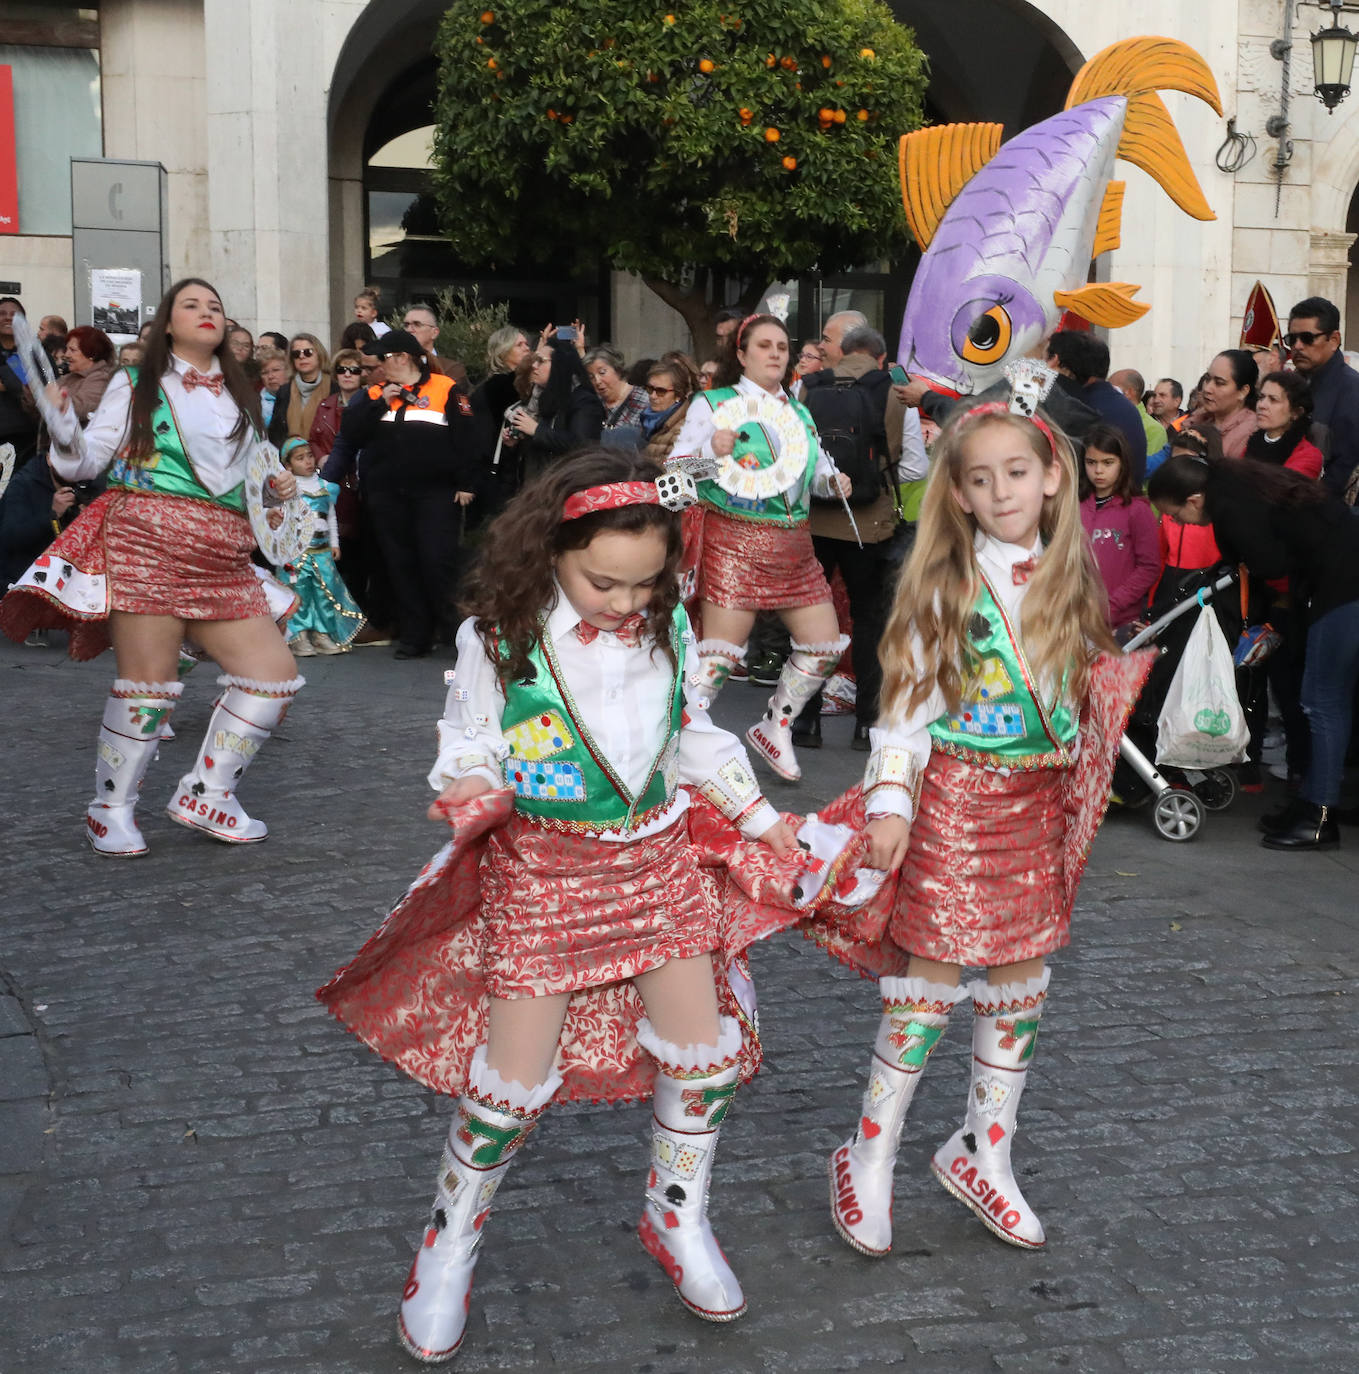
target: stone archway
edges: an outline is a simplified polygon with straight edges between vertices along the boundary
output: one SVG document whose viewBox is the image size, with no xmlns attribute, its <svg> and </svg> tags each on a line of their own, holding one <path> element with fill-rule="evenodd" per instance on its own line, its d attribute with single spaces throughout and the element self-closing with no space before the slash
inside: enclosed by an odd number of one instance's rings
<svg viewBox="0 0 1359 1374">
<path fill-rule="evenodd" d="M 1342 310 L 1342 336 L 1347 347 L 1355 347 L 1355 334 L 1349 323 L 1359 319 L 1359 267 L 1350 260 L 1359 225 L 1359 113 L 1352 113 L 1325 144 L 1313 170 L 1311 202 L 1312 227 L 1308 273 L 1310 292 L 1333 300 Z"/>
</svg>

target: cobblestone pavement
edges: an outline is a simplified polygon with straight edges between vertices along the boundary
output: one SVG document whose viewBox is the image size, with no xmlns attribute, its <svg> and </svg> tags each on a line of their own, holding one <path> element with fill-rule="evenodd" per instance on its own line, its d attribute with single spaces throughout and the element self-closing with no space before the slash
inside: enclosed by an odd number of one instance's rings
<svg viewBox="0 0 1359 1374">
<path fill-rule="evenodd" d="M 1015 1155 L 1026 1192 L 1048 1225 L 1048 1249 L 1026 1254 L 999 1244 L 928 1176 L 927 1161 L 964 1109 L 966 1032 L 960 1016 L 930 1067 L 908 1125 L 896 1190 L 897 1251 L 876 1263 L 847 1250 L 828 1224 L 825 1159 L 851 1126 L 875 1020 L 875 991 L 791 936 L 755 951 L 768 1061 L 724 1128 L 712 1216 L 751 1301 L 748 1318 L 724 1328 L 689 1317 L 635 1239 L 648 1117 L 641 1107 L 552 1110 L 499 1196 L 481 1259 L 461 1369 L 606 1371 L 1081 1370 L 1352 1369 L 1359 1340 L 1359 1257 L 1354 1242 L 1356 1105 L 1359 831 L 1333 856 L 1273 856 L 1256 846 L 1253 821 L 1268 798 L 1245 798 L 1184 847 L 1157 840 L 1145 814 L 1115 814 L 1098 842 L 1076 916 L 1074 946 L 1059 958 Z M 311 993 L 353 952 L 440 839 L 421 811 L 445 660 L 395 664 L 382 649 L 304 665 L 312 684 L 248 778 L 244 802 L 274 829 L 265 846 L 222 847 L 173 825 L 157 806 L 193 753 L 212 698 L 212 673 L 199 669 L 147 788 L 148 859 L 120 864 L 95 858 L 80 838 L 96 722 L 113 664 L 70 665 L 56 652 L 0 646 L 6 896 L 0 964 L 0 1361 L 4 1374 L 275 1370 L 373 1374 L 414 1368 L 393 1344 L 393 1309 L 427 1205 L 449 1105 L 397 1075 L 332 1024 Z M 773 788 L 777 800 L 806 807 L 851 783 L 862 763 L 835 720 L 802 788 Z M 726 725 L 752 719 L 762 695 L 733 684 L 718 705 Z"/>
</svg>

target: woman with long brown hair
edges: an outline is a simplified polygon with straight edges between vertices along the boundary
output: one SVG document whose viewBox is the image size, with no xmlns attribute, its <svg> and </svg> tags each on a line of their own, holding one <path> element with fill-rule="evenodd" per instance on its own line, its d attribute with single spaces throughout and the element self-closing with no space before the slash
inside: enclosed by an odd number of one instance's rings
<svg viewBox="0 0 1359 1374">
<path fill-rule="evenodd" d="M 256 543 L 246 513 L 244 478 L 260 437 L 259 398 L 223 341 L 226 317 L 216 290 L 200 278 L 178 281 L 162 299 L 148 334 L 144 366 L 115 376 L 85 431 L 57 386 L 47 395 L 53 407 L 51 462 L 70 481 L 91 480 L 108 470 L 108 488 L 35 563 L 0 605 L 0 628 L 20 641 L 33 627 L 68 629 L 72 658 L 92 658 L 113 642 L 118 671 L 99 733 L 94 794 L 86 815 L 88 841 L 99 854 L 131 857 L 148 852 L 134 815 L 139 788 L 183 687 L 176 674 L 180 646 L 188 636 L 224 669 L 219 697 L 194 767 L 182 778 L 167 808 L 172 819 L 225 841 L 240 844 L 265 839 L 268 827 L 245 814 L 236 795 L 240 779 L 302 685 L 250 560 Z M 293 497 L 296 479 L 281 469 L 267 483 L 276 502 Z"/>
<path fill-rule="evenodd" d="M 795 782 L 801 775 L 792 744 L 792 722 L 832 672 L 849 641 L 840 632 L 828 582 L 814 552 L 809 526 L 809 497 L 849 491 L 849 478 L 837 473 L 822 449 L 811 414 L 787 392 L 793 376 L 787 327 L 774 315 L 755 314 L 742 321 L 724 346 L 713 388 L 694 395 L 671 451 L 673 462 L 697 456 L 718 463 L 718 476 L 698 484 L 704 506 L 703 539 L 698 589 L 703 633 L 698 672 L 707 698 L 714 698 L 744 658 L 757 610 L 775 610 L 790 632 L 792 649 L 762 719 L 746 731 L 747 742 L 780 777 Z"/>
</svg>

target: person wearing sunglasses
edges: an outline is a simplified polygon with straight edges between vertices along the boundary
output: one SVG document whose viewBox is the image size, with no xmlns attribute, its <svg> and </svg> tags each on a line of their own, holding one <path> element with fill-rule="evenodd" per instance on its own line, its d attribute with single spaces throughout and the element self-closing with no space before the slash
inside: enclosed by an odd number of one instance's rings
<svg viewBox="0 0 1359 1374">
<path fill-rule="evenodd" d="M 288 357 L 294 376 L 277 393 L 268 431 L 268 439 L 279 448 L 289 436 L 304 437 L 308 435 L 322 400 L 338 389 L 329 372 L 329 360 L 326 348 L 314 334 L 297 332 L 289 341 Z"/>
<path fill-rule="evenodd" d="M 697 375 L 691 363 L 681 353 L 668 353 L 650 368 L 645 388 L 649 408 L 640 419 L 646 457 L 663 466 L 668 458 L 685 420 L 689 402 L 698 385 Z"/>
<path fill-rule="evenodd" d="M 1334 494 L 1344 497 L 1351 476 L 1359 462 L 1359 374 L 1347 364 L 1341 349 L 1340 315 L 1336 306 L 1324 297 L 1310 297 L 1298 303 L 1292 309 L 1284 342 L 1290 348 L 1293 367 L 1311 383 L 1313 398 L 1313 420 L 1329 430 L 1330 448 L 1322 480 Z"/>
</svg>

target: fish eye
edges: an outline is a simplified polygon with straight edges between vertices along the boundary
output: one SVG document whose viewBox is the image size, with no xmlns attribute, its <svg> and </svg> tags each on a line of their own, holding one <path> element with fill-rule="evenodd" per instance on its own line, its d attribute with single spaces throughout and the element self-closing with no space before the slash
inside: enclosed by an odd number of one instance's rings
<svg viewBox="0 0 1359 1374">
<path fill-rule="evenodd" d="M 1004 306 L 997 304 L 975 318 L 969 327 L 960 351 L 964 360 L 976 364 L 985 365 L 997 362 L 1008 350 L 1012 341 L 1013 329 L 1011 319 Z"/>
</svg>

